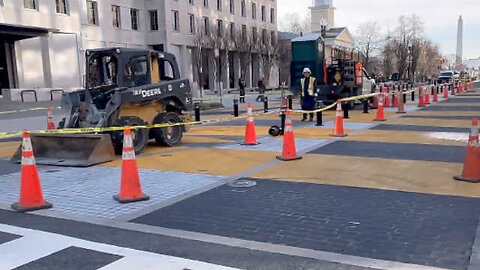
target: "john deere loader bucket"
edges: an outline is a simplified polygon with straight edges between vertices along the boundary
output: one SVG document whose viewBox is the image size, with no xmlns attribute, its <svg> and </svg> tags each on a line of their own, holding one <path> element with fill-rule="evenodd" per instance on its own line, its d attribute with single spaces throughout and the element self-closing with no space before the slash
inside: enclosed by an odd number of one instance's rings
<svg viewBox="0 0 480 270">
<path fill-rule="evenodd" d="M 105 162 L 112 161 L 115 155 L 112 143 L 109 135 L 105 134 L 31 134 L 31 138 L 36 164 L 47 165 L 77 167 L 86 167 Z M 21 160 L 21 146 L 10 160 L 19 163 Z"/>
</svg>

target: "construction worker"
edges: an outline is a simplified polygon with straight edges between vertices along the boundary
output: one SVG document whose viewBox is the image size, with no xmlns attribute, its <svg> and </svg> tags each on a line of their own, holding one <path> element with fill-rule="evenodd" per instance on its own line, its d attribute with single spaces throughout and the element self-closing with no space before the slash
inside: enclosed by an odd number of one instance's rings
<svg viewBox="0 0 480 270">
<path fill-rule="evenodd" d="M 311 70 L 306 66 L 303 71 L 303 77 L 301 80 L 301 104 L 302 110 L 311 111 L 315 110 L 316 102 L 315 98 L 317 90 L 317 82 L 315 77 L 311 76 Z M 309 121 L 313 121 L 314 113 L 309 113 Z M 307 121 L 307 113 L 304 113 L 302 121 Z"/>
<path fill-rule="evenodd" d="M 256 102 L 263 102 L 264 100 L 266 88 L 264 82 L 264 78 L 263 76 L 259 78 L 258 85 L 258 90 L 259 94 L 256 99 Z"/>
<path fill-rule="evenodd" d="M 241 103 L 245 103 L 245 90 L 246 84 L 243 74 L 239 79 L 238 83 L 239 85 L 239 95 L 240 97 L 239 102 Z"/>
</svg>

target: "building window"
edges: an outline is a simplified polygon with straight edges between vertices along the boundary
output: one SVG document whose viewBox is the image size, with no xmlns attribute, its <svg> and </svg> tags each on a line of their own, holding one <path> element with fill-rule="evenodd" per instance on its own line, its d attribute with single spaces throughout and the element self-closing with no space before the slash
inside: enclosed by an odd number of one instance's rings
<svg viewBox="0 0 480 270">
<path fill-rule="evenodd" d="M 195 34 L 196 30 L 195 32 L 195 18 L 194 14 L 188 14 L 189 20 L 189 30 L 190 34 Z"/>
<path fill-rule="evenodd" d="M 217 10 L 220 11 L 222 10 L 222 0 L 217 0 Z"/>
<path fill-rule="evenodd" d="M 246 40 L 247 36 L 247 27 L 246 25 L 242 25 L 242 34 L 241 32 L 242 36 L 242 39 L 245 40 Z"/>
<path fill-rule="evenodd" d="M 252 27 L 252 42 L 255 42 L 253 43 L 257 42 L 257 29 L 256 27 Z"/>
<path fill-rule="evenodd" d="M 190 5 L 194 5 L 194 0 L 188 0 L 188 2 Z"/>
<path fill-rule="evenodd" d="M 98 14 L 98 5 L 96 1 L 87 0 L 86 2 L 87 4 L 87 20 L 88 24 L 93 25 L 99 25 Z"/>
<path fill-rule="evenodd" d="M 112 9 L 111 7 L 112 13 L 112 22 L 114 27 L 117 28 L 121 28 L 121 20 L 120 7 L 118 6 L 112 5 Z"/>
<path fill-rule="evenodd" d="M 241 3 L 241 15 L 242 17 L 246 17 L 246 4 L 245 0 L 242 0 Z"/>
<path fill-rule="evenodd" d="M 266 21 L 266 10 L 265 6 L 262 6 L 261 9 L 261 17 L 262 21 Z"/>
<path fill-rule="evenodd" d="M 205 35 L 209 35 L 210 31 L 210 27 L 209 18 L 207 17 L 203 17 L 204 25 L 204 33 Z"/>
<path fill-rule="evenodd" d="M 232 21 L 232 23 L 230 23 L 230 28 L 229 26 L 230 30 L 230 38 L 233 40 L 235 37 L 235 25 Z"/>
<path fill-rule="evenodd" d="M 230 0 L 230 6 L 229 4 L 230 8 L 230 13 L 233 14 L 235 13 L 235 3 L 234 5 L 235 0 Z"/>
<path fill-rule="evenodd" d="M 252 19 L 256 19 L 256 3 L 252 2 Z"/>
<path fill-rule="evenodd" d="M 38 9 L 37 0 L 24 0 L 24 7 L 27 9 L 37 10 Z"/>
<path fill-rule="evenodd" d="M 262 43 L 265 44 L 267 43 L 267 31 L 266 29 L 262 29 Z"/>
<path fill-rule="evenodd" d="M 208 0 L 203 0 L 203 6 L 206 8 L 208 8 Z"/>
<path fill-rule="evenodd" d="M 221 20 L 217 20 L 217 35 L 220 37 L 222 37 L 223 33 L 223 21 Z"/>
<path fill-rule="evenodd" d="M 276 35 L 275 31 L 271 31 L 271 44 L 276 44 Z"/>
<path fill-rule="evenodd" d="M 272 24 L 275 23 L 275 9 L 273 8 L 271 8 L 270 15 L 270 21 Z"/>
<path fill-rule="evenodd" d="M 132 30 L 138 30 L 138 20 L 139 22 L 138 13 L 139 11 L 136 9 L 132 9 L 130 10 L 131 20 L 131 26 Z"/>
<path fill-rule="evenodd" d="M 56 0 L 56 13 L 63 14 L 67 14 L 67 0 Z"/>
<path fill-rule="evenodd" d="M 175 10 L 172 10 L 172 27 L 174 31 L 178 32 L 180 31 L 179 20 L 179 12 Z"/>
<path fill-rule="evenodd" d="M 149 10 L 150 24 L 150 29 L 153 31 L 157 31 L 158 29 L 158 14 L 157 10 Z"/>
</svg>

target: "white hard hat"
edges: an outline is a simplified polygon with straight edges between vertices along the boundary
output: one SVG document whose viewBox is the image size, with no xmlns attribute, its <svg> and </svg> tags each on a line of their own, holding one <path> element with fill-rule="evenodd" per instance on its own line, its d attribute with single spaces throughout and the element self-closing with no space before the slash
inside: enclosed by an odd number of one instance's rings
<svg viewBox="0 0 480 270">
<path fill-rule="evenodd" d="M 303 73 L 311 73 L 311 70 L 307 67 L 303 69 Z"/>
</svg>

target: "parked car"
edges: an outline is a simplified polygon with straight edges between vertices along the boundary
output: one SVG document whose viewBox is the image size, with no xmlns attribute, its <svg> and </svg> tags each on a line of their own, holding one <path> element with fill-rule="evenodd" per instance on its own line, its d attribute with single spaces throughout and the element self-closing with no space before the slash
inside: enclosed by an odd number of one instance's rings
<svg viewBox="0 0 480 270">
<path fill-rule="evenodd" d="M 438 84 L 449 83 L 452 81 L 455 75 L 455 72 L 453 71 L 444 71 L 438 76 L 437 81 Z"/>
</svg>

